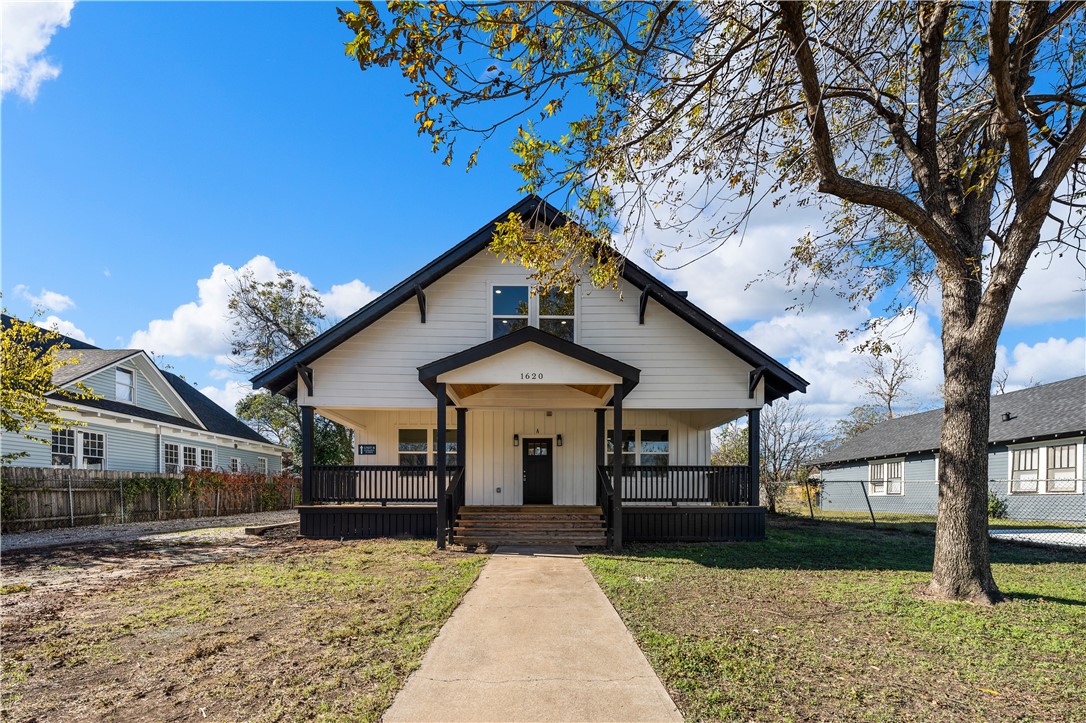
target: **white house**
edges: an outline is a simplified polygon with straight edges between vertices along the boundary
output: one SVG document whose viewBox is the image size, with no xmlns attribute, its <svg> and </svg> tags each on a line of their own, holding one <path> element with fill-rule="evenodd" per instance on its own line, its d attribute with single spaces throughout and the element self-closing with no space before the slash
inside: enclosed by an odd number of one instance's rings
<svg viewBox="0 0 1086 723">
<path fill-rule="evenodd" d="M 757 539 L 764 535 L 764 516 L 757 499 L 757 469 L 710 467 L 711 429 L 745 414 L 756 429 L 761 406 L 806 387 L 807 382 L 708 315 L 686 298 L 627 259 L 618 291 L 583 284 L 572 292 L 535 293 L 525 268 L 504 262 L 487 249 L 496 223 L 514 213 L 534 222 L 561 224 L 567 220 L 545 201 L 530 195 L 435 260 L 289 357 L 253 378 L 254 385 L 297 399 L 309 424 L 314 412 L 353 428 L 358 445 L 354 467 L 313 467 L 310 454 L 304 461 L 304 505 L 300 508 L 303 535 L 332 537 L 436 533 L 465 543 L 508 540 L 622 544 L 623 539 Z M 622 454 L 612 454 L 616 437 Z"/>
</svg>

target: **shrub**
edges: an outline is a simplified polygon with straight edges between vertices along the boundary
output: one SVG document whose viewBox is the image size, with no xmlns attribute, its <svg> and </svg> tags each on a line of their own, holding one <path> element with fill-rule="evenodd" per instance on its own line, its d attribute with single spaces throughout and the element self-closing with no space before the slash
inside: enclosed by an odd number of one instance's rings
<svg viewBox="0 0 1086 723">
<path fill-rule="evenodd" d="M 1008 508 L 1006 500 L 994 492 L 989 491 L 988 496 L 988 515 L 990 519 L 1003 519 L 1007 517 L 1008 513 Z"/>
</svg>

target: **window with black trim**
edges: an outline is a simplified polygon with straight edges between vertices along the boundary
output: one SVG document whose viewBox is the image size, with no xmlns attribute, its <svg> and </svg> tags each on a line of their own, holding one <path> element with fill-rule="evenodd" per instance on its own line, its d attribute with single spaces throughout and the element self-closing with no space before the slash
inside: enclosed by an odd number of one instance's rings
<svg viewBox="0 0 1086 723">
<path fill-rule="evenodd" d="M 632 466 L 637 464 L 637 453 L 636 430 L 623 430 L 621 450 L 622 456 L 622 462 L 624 466 Z M 607 458 L 607 463 L 609 467 L 614 464 L 614 429 L 607 429 L 607 436 L 606 446 Z"/>
<path fill-rule="evenodd" d="M 415 429 L 403 428 L 398 431 L 398 464 L 403 467 L 418 467 L 427 465 L 429 448 L 426 429 Z"/>
<path fill-rule="evenodd" d="M 575 292 L 558 289 L 551 289 L 538 294 L 539 316 L 539 328 L 543 331 L 571 342 L 575 341 Z"/>
</svg>

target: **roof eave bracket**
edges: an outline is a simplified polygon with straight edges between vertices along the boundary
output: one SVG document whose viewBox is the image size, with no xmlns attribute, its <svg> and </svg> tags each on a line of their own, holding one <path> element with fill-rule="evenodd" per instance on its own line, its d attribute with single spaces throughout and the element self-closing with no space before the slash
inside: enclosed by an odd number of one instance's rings
<svg viewBox="0 0 1086 723">
<path fill-rule="evenodd" d="M 754 399 L 756 390 L 759 383 L 768 371 L 767 366 L 760 366 L 751 370 L 749 374 L 748 394 L 748 398 Z"/>
<path fill-rule="evenodd" d="M 426 297 L 421 284 L 416 284 L 414 287 L 414 291 L 418 302 L 421 320 L 421 323 L 426 324 Z"/>
<path fill-rule="evenodd" d="M 314 378 L 313 369 L 310 367 L 301 363 L 296 363 L 295 368 L 301 377 L 309 396 L 313 396 L 314 392 Z"/>
<path fill-rule="evenodd" d="M 639 325 L 643 325 L 650 291 L 652 287 L 650 285 L 646 285 L 641 292 L 639 299 L 639 307 L 638 311 L 639 317 Z"/>
</svg>

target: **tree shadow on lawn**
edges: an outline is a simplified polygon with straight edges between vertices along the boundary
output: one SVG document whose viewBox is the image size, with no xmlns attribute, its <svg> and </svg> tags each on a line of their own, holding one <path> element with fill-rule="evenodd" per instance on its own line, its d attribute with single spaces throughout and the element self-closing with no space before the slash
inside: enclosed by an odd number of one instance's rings
<svg viewBox="0 0 1086 723">
<path fill-rule="evenodd" d="M 788 517 L 768 516 L 767 521 L 767 538 L 759 542 L 707 543 L 632 544 L 615 558 L 651 560 L 658 563 L 673 560 L 677 563 L 694 563 L 702 566 L 738 570 L 759 569 L 830 571 L 873 571 L 877 570 L 931 572 L 934 553 L 934 539 L 931 535 L 894 529 L 873 529 L 860 523 L 811 521 Z M 992 564 L 1031 566 L 1070 563 L 1086 564 L 1086 552 L 1020 545 L 1007 541 L 992 541 L 990 546 Z M 1071 605 L 1082 601 L 1064 601 Z"/>
</svg>

